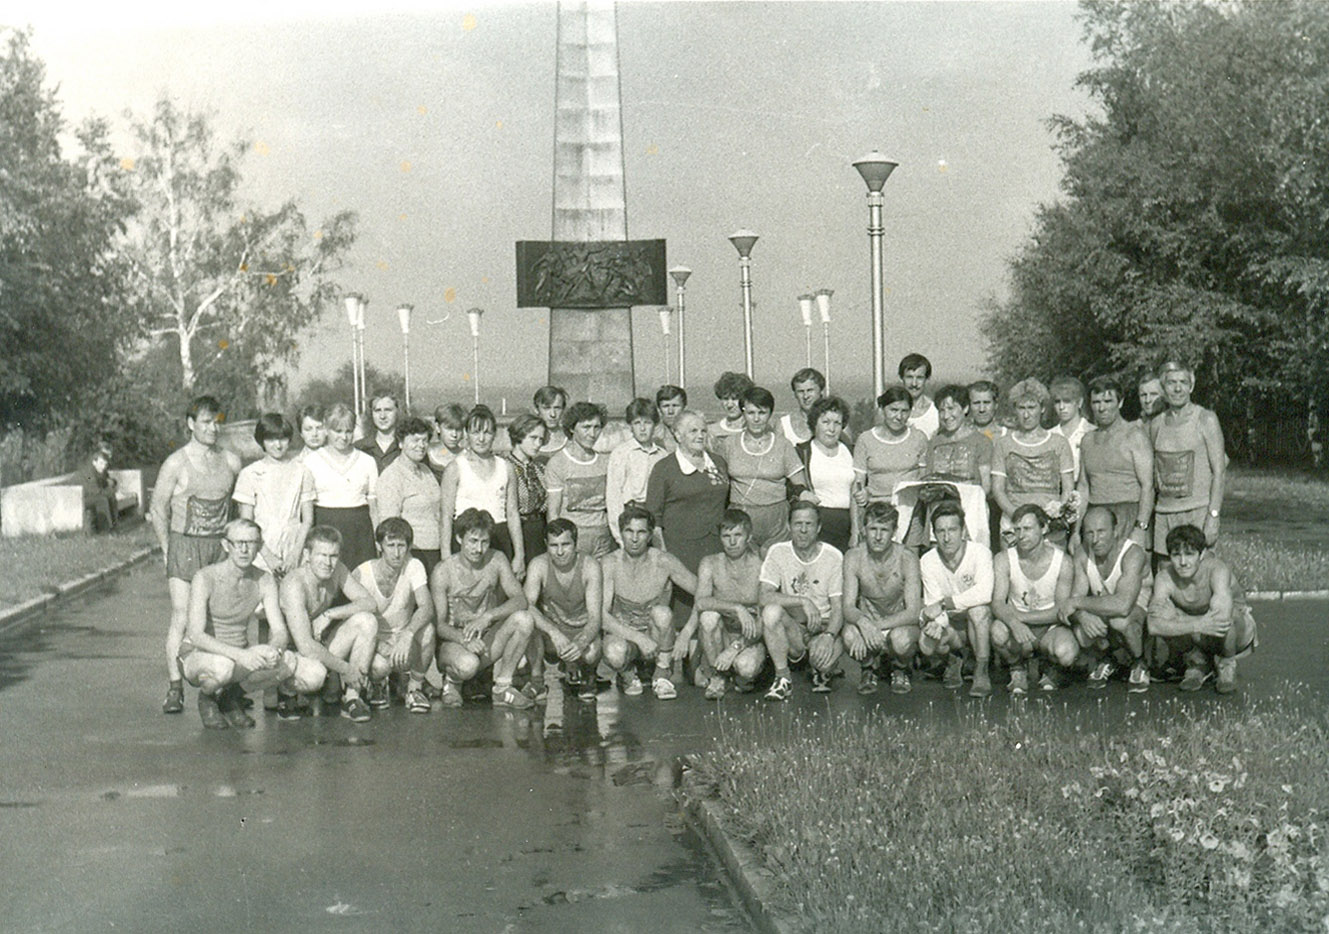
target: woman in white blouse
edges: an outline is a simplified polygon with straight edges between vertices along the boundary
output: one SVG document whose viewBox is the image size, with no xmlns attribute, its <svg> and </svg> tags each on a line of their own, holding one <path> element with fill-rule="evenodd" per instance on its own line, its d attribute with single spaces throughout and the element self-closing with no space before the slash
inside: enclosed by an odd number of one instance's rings
<svg viewBox="0 0 1329 934">
<path fill-rule="evenodd" d="M 466 425 L 468 446 L 447 466 L 441 482 L 441 546 L 445 555 L 450 554 L 453 544 L 452 528 L 454 519 L 468 508 L 475 508 L 489 513 L 495 524 L 490 545 L 510 558 L 516 576 L 523 577 L 526 560 L 518 502 L 518 493 L 511 462 L 492 453 L 497 424 L 496 418 L 487 406 L 477 404 L 468 415 Z"/>
<path fill-rule="evenodd" d="M 374 532 L 378 473 L 373 457 L 352 447 L 354 415 L 345 404 L 336 404 L 329 410 L 326 421 L 328 443 L 307 456 L 305 464 L 314 478 L 316 492 L 315 509 L 315 525 L 331 525 L 340 531 L 342 538 L 340 562 L 351 569 L 376 557 Z"/>
<path fill-rule="evenodd" d="M 820 505 L 822 522 L 821 539 L 844 552 L 856 538 L 851 500 L 855 476 L 852 451 L 841 439 L 850 414 L 847 404 L 840 398 L 833 396 L 817 400 L 808 411 L 807 424 L 813 436 L 795 446 L 805 468 L 810 490 L 814 492 Z"/>
</svg>

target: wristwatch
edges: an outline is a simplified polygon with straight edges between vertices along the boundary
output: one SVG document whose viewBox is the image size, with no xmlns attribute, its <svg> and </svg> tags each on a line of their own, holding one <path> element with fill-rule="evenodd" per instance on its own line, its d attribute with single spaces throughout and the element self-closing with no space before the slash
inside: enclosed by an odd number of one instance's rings
<svg viewBox="0 0 1329 934">
<path fill-rule="evenodd" d="M 1209 509 L 1209 516 L 1215 519 L 1219 518 L 1219 510 L 1215 509 Z"/>
<path fill-rule="evenodd" d="M 1137 519 L 1135 523 L 1136 528 L 1142 531 L 1147 531 L 1149 528 L 1149 524 L 1147 520 L 1141 519 Z"/>
</svg>

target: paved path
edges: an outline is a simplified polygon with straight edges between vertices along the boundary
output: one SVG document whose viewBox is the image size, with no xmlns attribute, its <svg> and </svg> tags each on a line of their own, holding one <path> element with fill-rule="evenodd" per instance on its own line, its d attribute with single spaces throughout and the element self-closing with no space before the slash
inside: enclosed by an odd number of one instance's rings
<svg viewBox="0 0 1329 934">
<path fill-rule="evenodd" d="M 594 705 L 566 704 L 563 734 L 546 736 L 540 719 L 482 706 L 412 718 L 398 707 L 362 726 L 335 717 L 282 724 L 269 714 L 249 733 L 204 733 L 191 706 L 180 718 L 157 713 L 163 677 L 158 659 L 168 601 L 159 567 L 150 563 L 119 580 L 111 592 L 60 612 L 37 629 L 0 643 L 0 917 L 4 930 L 341 931 L 740 931 L 747 926 L 698 841 L 683 827 L 669 796 L 672 756 L 704 747 L 726 716 L 790 717 L 874 711 L 903 716 L 1001 715 L 1010 702 L 1001 694 L 981 705 L 923 681 L 906 697 L 859 698 L 845 679 L 829 698 L 803 692 L 788 706 L 732 695 L 715 706 L 690 689 L 670 704 L 604 692 Z M 1228 704 L 1286 696 L 1290 682 L 1320 701 L 1329 700 L 1329 606 L 1322 601 L 1256 605 L 1263 646 L 1240 670 L 1241 693 Z M 1115 686 L 1100 695 L 1075 686 L 1045 700 L 1106 729 L 1120 728 L 1136 716 L 1169 717 L 1175 703 L 1216 703 L 1212 693 L 1184 699 L 1162 684 L 1140 699 Z"/>
</svg>

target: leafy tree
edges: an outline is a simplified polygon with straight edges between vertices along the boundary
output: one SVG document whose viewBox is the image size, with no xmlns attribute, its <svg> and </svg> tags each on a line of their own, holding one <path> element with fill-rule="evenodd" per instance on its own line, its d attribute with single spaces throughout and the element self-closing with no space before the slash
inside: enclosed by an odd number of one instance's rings
<svg viewBox="0 0 1329 934">
<path fill-rule="evenodd" d="M 111 244 L 131 207 L 108 143 L 106 123 L 92 120 L 75 131 L 79 152 L 67 156 L 59 141 L 66 128 L 54 90 L 45 86 L 45 66 L 31 54 L 27 32 L 0 29 L 0 345 L 0 425 L 20 423 L 41 428 L 77 412 L 85 403 L 84 390 L 110 379 L 117 371 L 120 350 L 130 331 L 123 309 L 122 276 Z"/>
<path fill-rule="evenodd" d="M 1272 400 L 1304 412 L 1329 396 L 1329 368 L 1322 363 L 1329 346 L 1329 120 L 1329 5 L 1309 0 L 1162 3 L 1083 0 L 1080 13 L 1096 65 L 1077 79 L 1099 109 L 1084 119 L 1052 119 L 1065 171 L 1062 199 L 1039 210 L 1033 235 L 1011 264 L 1010 297 L 985 312 L 984 328 L 990 342 L 990 368 L 1000 377 L 1119 371 L 1135 375 L 1172 356 L 1195 363 L 1208 401 L 1233 416 L 1251 413 Z"/>
<path fill-rule="evenodd" d="M 121 240 L 139 307 L 142 333 L 153 342 L 165 342 L 175 350 L 181 387 L 225 385 L 236 414 L 281 397 L 286 367 L 297 356 L 295 338 L 339 292 L 331 277 L 341 266 L 354 238 L 355 215 L 347 210 L 334 215 L 311 232 L 296 202 L 290 199 L 271 212 L 241 201 L 242 161 L 251 145 L 240 139 L 228 145 L 218 144 L 206 114 L 184 112 L 166 95 L 158 100 L 150 120 L 133 123 L 138 149 L 131 174 L 140 212 Z"/>
</svg>

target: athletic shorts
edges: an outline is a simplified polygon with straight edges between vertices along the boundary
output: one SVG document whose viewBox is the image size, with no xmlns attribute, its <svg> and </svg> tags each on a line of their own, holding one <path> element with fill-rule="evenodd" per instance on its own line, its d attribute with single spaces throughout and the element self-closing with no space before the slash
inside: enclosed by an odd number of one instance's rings
<svg viewBox="0 0 1329 934">
<path fill-rule="evenodd" d="M 1126 502 L 1112 503 L 1092 503 L 1091 506 L 1109 510 L 1114 516 L 1116 521 L 1115 528 L 1119 537 L 1124 538 L 1132 532 L 1139 517 L 1139 500 Z"/>
<path fill-rule="evenodd" d="M 643 604 L 627 601 L 615 595 L 611 607 L 612 614 L 624 625 L 636 631 L 644 633 L 648 632 L 652 621 L 652 610 L 655 604 Z"/>
<path fill-rule="evenodd" d="M 169 533 L 167 551 L 167 579 L 177 579 L 187 582 L 191 581 L 198 570 L 221 560 L 224 555 L 221 536 L 191 536 L 173 531 Z"/>
<path fill-rule="evenodd" d="M 1179 512 L 1154 512 L 1153 550 L 1159 554 L 1167 555 L 1166 538 L 1171 529 L 1184 525 L 1192 525 L 1202 530 L 1209 511 L 1207 506 L 1202 506 L 1195 509 Z"/>
<path fill-rule="evenodd" d="M 745 504 L 736 507 L 747 513 L 752 520 L 752 546 L 760 552 L 777 542 L 789 539 L 789 505 L 787 501 L 782 500 L 774 504 L 758 505 Z"/>
<path fill-rule="evenodd" d="M 601 558 L 611 553 L 617 547 L 607 524 L 603 526 L 589 527 L 579 527 L 576 550 L 578 554 L 597 559 Z"/>
</svg>

